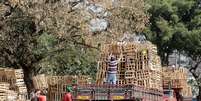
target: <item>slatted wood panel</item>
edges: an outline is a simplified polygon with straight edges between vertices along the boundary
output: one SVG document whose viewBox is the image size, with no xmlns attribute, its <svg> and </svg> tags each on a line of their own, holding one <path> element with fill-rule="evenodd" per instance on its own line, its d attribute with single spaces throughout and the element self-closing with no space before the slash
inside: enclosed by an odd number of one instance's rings
<svg viewBox="0 0 201 101">
<path fill-rule="evenodd" d="M 44 74 L 42 75 L 38 75 L 32 78 L 35 90 L 36 89 L 41 89 L 48 88 L 47 78 Z"/>
</svg>

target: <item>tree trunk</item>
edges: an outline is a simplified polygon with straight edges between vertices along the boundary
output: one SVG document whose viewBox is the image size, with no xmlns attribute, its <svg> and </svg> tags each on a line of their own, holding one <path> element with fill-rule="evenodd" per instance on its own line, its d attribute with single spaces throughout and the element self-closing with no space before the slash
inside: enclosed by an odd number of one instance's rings
<svg viewBox="0 0 201 101">
<path fill-rule="evenodd" d="M 169 53 L 166 53 L 165 59 L 165 63 L 168 67 L 169 63 Z"/>
<path fill-rule="evenodd" d="M 33 75 L 33 73 L 31 67 L 23 67 L 24 75 L 25 85 L 26 83 L 26 85 L 29 93 L 32 89 L 33 90 L 34 87 L 32 79 Z"/>
<path fill-rule="evenodd" d="M 197 97 L 197 101 L 201 101 L 201 86 L 199 86 L 199 92 Z"/>
<path fill-rule="evenodd" d="M 161 57 L 160 55 L 162 62 L 163 67 L 164 66 L 168 66 L 169 62 L 168 60 L 169 56 L 169 53 L 161 53 Z"/>
</svg>

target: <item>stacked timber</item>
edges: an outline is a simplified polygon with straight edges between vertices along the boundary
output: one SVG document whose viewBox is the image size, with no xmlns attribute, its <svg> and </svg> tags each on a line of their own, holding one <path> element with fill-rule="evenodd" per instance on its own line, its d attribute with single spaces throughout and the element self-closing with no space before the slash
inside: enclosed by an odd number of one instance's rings
<svg viewBox="0 0 201 101">
<path fill-rule="evenodd" d="M 27 93 L 27 89 L 24 81 L 24 77 L 23 70 L 21 69 L 15 69 L 14 71 L 14 75 L 16 79 L 16 80 L 15 84 L 18 92 L 21 93 Z"/>
<path fill-rule="evenodd" d="M 88 76 L 82 76 L 84 75 L 78 76 L 69 76 L 65 75 L 67 76 L 49 76 L 47 77 L 48 89 L 48 101 L 61 101 L 64 95 L 65 89 L 66 91 L 66 86 L 68 86 L 74 84 L 79 84 L 83 85 L 88 84 L 90 83 L 90 79 L 92 79 Z"/>
<path fill-rule="evenodd" d="M 22 100 L 27 98 L 27 90 L 24 80 L 23 70 L 21 69 L 12 69 L 4 68 L 0 68 L 0 82 L 3 82 L 1 83 L 0 84 L 0 88 L 3 87 L 5 88 L 6 87 L 7 91 L 5 92 L 3 92 L 4 96 L 5 95 L 4 97 L 10 97 L 12 100 L 12 96 L 10 95 L 13 95 L 15 97 L 16 94 L 17 98 L 19 98 L 19 100 Z M 6 86 L 4 85 L 8 85 Z M 2 91 L 1 93 L 2 95 Z"/>
<path fill-rule="evenodd" d="M 42 75 L 38 75 L 33 77 L 32 79 L 34 86 L 35 89 L 43 89 L 48 88 L 47 78 L 43 73 Z"/>
<path fill-rule="evenodd" d="M 163 88 L 167 89 L 171 88 L 176 89 L 181 89 L 181 94 L 186 97 L 191 97 L 192 95 L 191 86 L 188 85 L 187 80 L 187 76 L 188 74 L 187 69 L 183 68 L 179 67 L 181 68 L 164 67 L 163 68 L 163 74 L 162 72 L 163 76 L 162 74 L 163 80 Z"/>
<path fill-rule="evenodd" d="M 117 79 L 117 84 L 132 84 L 142 86 L 147 88 L 160 89 L 161 91 L 162 87 L 161 70 L 160 59 L 158 55 L 157 54 L 157 49 L 154 45 L 149 42 L 141 43 L 128 42 L 124 43 L 113 42 L 109 44 L 104 44 L 101 48 L 101 55 L 98 64 L 97 83 L 98 84 L 103 84 L 104 80 L 107 76 L 107 70 L 108 64 L 104 61 L 106 61 L 110 53 L 111 53 L 117 57 L 115 58 L 119 58 L 122 53 L 123 57 L 121 59 L 117 69 L 118 71 L 117 75 L 118 81 Z"/>
<path fill-rule="evenodd" d="M 17 93 L 15 91 L 11 90 L 10 89 L 10 84 L 9 83 L 1 82 L 0 85 L 0 100 L 3 101 L 8 101 L 10 99 L 17 99 Z"/>
<path fill-rule="evenodd" d="M 182 95 L 186 97 L 192 97 L 192 90 L 191 86 L 187 85 L 185 86 L 184 87 L 181 92 L 182 92 Z"/>
<path fill-rule="evenodd" d="M 72 76 L 68 75 L 62 76 L 46 76 L 43 74 L 41 75 L 35 76 L 32 78 L 35 90 L 36 89 L 47 89 L 47 87 L 49 91 L 54 93 L 59 91 L 63 91 L 63 90 L 62 86 L 65 85 L 80 84 L 84 85 L 85 84 L 90 84 L 91 80 L 90 82 L 91 78 L 88 76 L 82 76 L 84 75 L 78 76 Z"/>
</svg>

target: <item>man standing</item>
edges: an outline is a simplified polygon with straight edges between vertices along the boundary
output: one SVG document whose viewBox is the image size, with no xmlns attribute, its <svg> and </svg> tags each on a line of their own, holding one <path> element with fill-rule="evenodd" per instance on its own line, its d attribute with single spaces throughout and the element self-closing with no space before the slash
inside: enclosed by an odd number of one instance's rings
<svg viewBox="0 0 201 101">
<path fill-rule="evenodd" d="M 112 84 L 116 84 L 117 79 L 116 74 L 117 76 L 117 66 L 120 61 L 120 59 L 121 59 L 123 55 L 121 54 L 119 59 L 115 59 L 117 58 L 115 56 L 111 54 L 109 57 L 108 65 L 108 69 L 107 74 L 108 72 L 107 79 L 107 83 Z"/>
<path fill-rule="evenodd" d="M 38 98 L 39 98 L 39 101 L 46 101 L 46 92 L 44 88 L 41 93 Z"/>
<path fill-rule="evenodd" d="M 72 101 L 72 96 L 71 91 L 72 93 L 72 88 L 69 86 L 68 85 L 66 89 L 67 91 L 67 92 L 64 97 L 63 101 Z"/>
<path fill-rule="evenodd" d="M 38 89 L 36 89 L 34 93 L 36 93 L 32 96 L 31 101 L 39 101 L 39 97 L 41 93 L 42 92 Z"/>
</svg>

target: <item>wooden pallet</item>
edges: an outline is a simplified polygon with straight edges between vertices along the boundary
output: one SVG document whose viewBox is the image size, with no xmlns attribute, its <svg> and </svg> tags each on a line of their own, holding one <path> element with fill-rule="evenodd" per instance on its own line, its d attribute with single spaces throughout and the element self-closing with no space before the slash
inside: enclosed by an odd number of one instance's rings
<svg viewBox="0 0 201 101">
<path fill-rule="evenodd" d="M 192 97 L 192 91 L 191 86 L 187 85 L 181 90 L 182 95 L 186 97 Z"/>
<path fill-rule="evenodd" d="M 0 92 L 5 92 L 9 90 L 9 88 L 10 84 L 2 82 L 0 84 Z"/>
<path fill-rule="evenodd" d="M 116 84 L 122 85 L 126 84 L 126 81 L 124 80 L 119 79 L 119 81 L 118 79 Z"/>
<path fill-rule="evenodd" d="M 20 86 L 22 87 L 18 87 L 18 92 L 21 93 L 27 93 L 27 87 L 25 86 Z"/>
<path fill-rule="evenodd" d="M 182 89 L 183 88 L 185 89 L 187 85 L 187 70 L 183 68 L 175 68 L 165 67 L 164 66 L 162 75 L 163 79 L 163 86 L 164 88 L 168 88 L 170 85 L 170 83 L 173 88 L 178 88 Z"/>
<path fill-rule="evenodd" d="M 19 79 L 24 78 L 24 74 L 22 69 L 16 69 L 14 70 L 15 74 L 15 78 Z"/>
<path fill-rule="evenodd" d="M 47 79 L 45 75 L 38 75 L 32 78 L 35 90 L 36 89 L 41 89 L 48 88 L 48 86 Z"/>
<path fill-rule="evenodd" d="M 164 66 L 163 71 L 163 78 L 167 78 L 176 79 L 187 79 L 187 70 L 182 68 L 170 68 L 166 67 L 166 69 Z"/>
<path fill-rule="evenodd" d="M 180 89 L 185 87 L 186 83 L 187 84 L 186 80 L 182 80 L 178 79 L 171 80 L 163 79 L 163 87 L 165 88 L 169 88 L 170 84 L 172 88 L 180 88 Z"/>
</svg>

